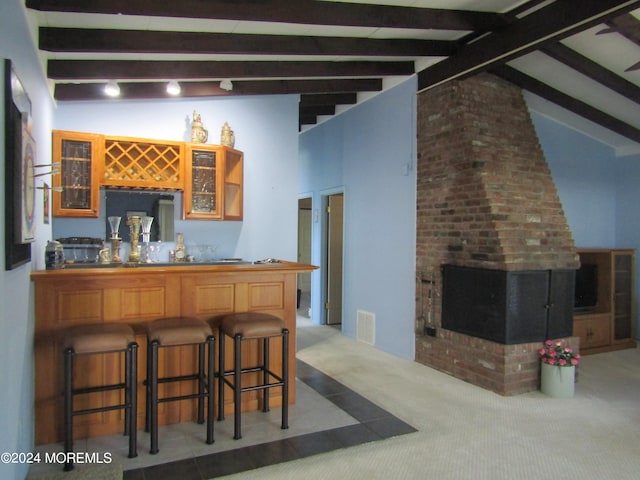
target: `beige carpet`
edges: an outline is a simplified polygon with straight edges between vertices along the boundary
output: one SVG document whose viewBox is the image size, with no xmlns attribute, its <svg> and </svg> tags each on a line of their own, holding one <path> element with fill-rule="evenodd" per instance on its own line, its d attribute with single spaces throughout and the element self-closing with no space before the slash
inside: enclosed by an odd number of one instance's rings
<svg viewBox="0 0 640 480">
<path fill-rule="evenodd" d="M 75 469 L 65 473 L 60 465 L 59 471 L 53 472 L 29 474 L 26 480 L 122 480 L 123 476 L 123 468 L 119 463 L 115 462 L 110 464 L 96 465 L 77 465 Z"/>
<path fill-rule="evenodd" d="M 242 473 L 227 478 L 273 480 L 292 479 L 443 479 L 506 480 L 556 478 L 590 480 L 634 480 L 640 478 L 640 350 L 628 350 L 584 357 L 579 370 L 575 397 L 571 399 L 554 399 L 537 392 L 511 397 L 502 397 L 413 362 L 402 360 L 345 337 L 332 327 L 305 327 L 299 329 L 298 357 L 368 398 L 418 429 L 416 433 Z"/>
</svg>

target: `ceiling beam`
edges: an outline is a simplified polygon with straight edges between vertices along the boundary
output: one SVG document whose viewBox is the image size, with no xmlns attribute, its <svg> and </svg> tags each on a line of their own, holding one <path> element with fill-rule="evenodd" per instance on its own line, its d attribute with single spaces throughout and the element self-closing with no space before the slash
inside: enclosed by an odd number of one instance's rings
<svg viewBox="0 0 640 480">
<path fill-rule="evenodd" d="M 640 1 L 592 0 L 564 0 L 554 2 L 527 15 L 503 29 L 489 34 L 461 47 L 457 53 L 418 73 L 418 91 L 434 87 L 455 78 L 463 78 L 483 71 L 494 65 L 504 62 L 532 51 L 550 42 L 557 41 L 604 21 L 640 6 Z"/>
<path fill-rule="evenodd" d="M 640 88 L 634 84 L 617 75 L 573 50 L 559 43 L 543 47 L 541 51 L 547 55 L 564 64 L 619 94 L 637 103 L 640 102 Z"/>
<path fill-rule="evenodd" d="M 47 64 L 47 77 L 56 80 L 76 80 L 133 79 L 137 80 L 152 79 L 223 79 L 297 77 L 341 77 L 345 76 L 358 77 L 375 77 L 391 75 L 407 76 L 415 73 L 413 61 L 402 62 L 354 61 L 335 62 L 331 61 L 145 61 L 123 60 L 49 60 Z"/>
<path fill-rule="evenodd" d="M 336 108 L 335 105 L 319 105 L 315 106 L 300 106 L 299 111 L 300 116 L 307 116 L 311 115 L 315 116 L 326 115 L 330 116 L 335 115 Z"/>
<path fill-rule="evenodd" d="M 168 17 L 214 19 L 301 24 L 387 28 L 429 29 L 471 31 L 487 31 L 504 26 L 509 22 L 503 15 L 487 12 L 408 7 L 300 0 L 233 0 L 191 0 L 169 1 L 144 0 L 32 0 L 26 0 L 27 8 L 44 11 Z"/>
<path fill-rule="evenodd" d="M 374 56 L 444 56 L 452 54 L 456 45 L 455 42 L 434 40 L 396 39 L 378 39 L 343 37 L 241 34 L 163 31 L 95 29 L 39 27 L 39 49 L 47 51 L 60 52 L 130 53 L 195 54 L 295 55 Z"/>
<path fill-rule="evenodd" d="M 546 84 L 515 69 L 506 65 L 502 65 L 491 68 L 490 72 L 508 81 L 565 109 L 594 123 L 632 140 L 636 142 L 640 142 L 640 129 L 637 128 L 607 114 L 577 99 L 555 89 Z"/>
<path fill-rule="evenodd" d="M 357 93 L 329 93 L 327 94 L 307 94 L 301 95 L 300 102 L 300 106 L 331 105 L 336 105 L 340 104 L 344 105 L 357 104 Z"/>
<path fill-rule="evenodd" d="M 181 82 L 181 98 L 212 96 L 228 96 L 251 95 L 331 93 L 372 92 L 382 91 L 382 79 L 328 79 L 326 80 L 255 80 L 233 81 L 233 90 L 229 91 L 220 88 L 220 82 Z M 103 91 L 105 83 L 59 83 L 55 85 L 54 98 L 60 101 L 73 101 L 107 99 Z M 151 99 L 172 98 L 166 91 L 166 82 L 118 82 L 121 93 L 118 99 Z"/>
</svg>

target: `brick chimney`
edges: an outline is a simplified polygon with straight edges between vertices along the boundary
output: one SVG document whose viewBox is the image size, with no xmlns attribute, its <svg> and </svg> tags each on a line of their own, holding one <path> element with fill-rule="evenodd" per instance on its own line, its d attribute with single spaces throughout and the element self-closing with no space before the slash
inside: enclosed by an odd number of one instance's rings
<svg viewBox="0 0 640 480">
<path fill-rule="evenodd" d="M 577 339 L 572 337 L 573 270 L 579 265 L 576 251 L 551 174 L 538 141 L 528 110 L 519 88 L 488 73 L 460 81 L 454 81 L 418 94 L 417 282 L 416 360 L 498 393 L 510 395 L 538 389 L 539 363 L 536 352 L 543 339 L 563 337 L 576 347 Z"/>
</svg>

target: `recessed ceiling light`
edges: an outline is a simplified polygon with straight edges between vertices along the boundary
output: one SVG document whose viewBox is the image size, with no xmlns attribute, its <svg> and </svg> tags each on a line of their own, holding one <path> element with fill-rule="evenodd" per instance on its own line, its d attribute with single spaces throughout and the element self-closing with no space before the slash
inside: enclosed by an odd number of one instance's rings
<svg viewBox="0 0 640 480">
<path fill-rule="evenodd" d="M 220 88 L 224 90 L 229 91 L 233 90 L 233 86 L 232 81 L 228 79 L 225 79 L 220 82 Z"/>
<path fill-rule="evenodd" d="M 120 95 L 120 88 L 117 82 L 113 80 L 110 80 L 106 85 L 104 89 L 105 94 L 111 97 L 116 97 Z"/>
<path fill-rule="evenodd" d="M 181 87 L 180 85 L 177 81 L 173 80 L 167 84 L 166 90 L 168 94 L 173 95 L 179 95 L 181 92 Z"/>
</svg>

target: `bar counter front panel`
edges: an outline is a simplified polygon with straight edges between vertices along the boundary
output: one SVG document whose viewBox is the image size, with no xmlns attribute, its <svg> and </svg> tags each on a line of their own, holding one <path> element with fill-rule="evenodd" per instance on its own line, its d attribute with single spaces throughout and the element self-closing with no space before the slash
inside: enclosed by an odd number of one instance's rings
<svg viewBox="0 0 640 480">
<path fill-rule="evenodd" d="M 161 318 L 191 315 L 211 322 L 231 312 L 261 311 L 282 318 L 290 332 L 289 366 L 290 404 L 295 402 L 296 290 L 297 273 L 313 271 L 314 266 L 290 262 L 281 263 L 202 266 L 195 264 L 137 268 L 60 269 L 34 272 L 36 326 L 35 331 L 35 441 L 37 445 L 60 442 L 62 438 L 62 334 L 66 327 L 78 324 L 109 322 L 128 323 L 134 327 L 138 344 L 138 427 L 143 429 L 146 409 L 144 379 L 146 372 L 146 338 L 143 327 L 145 323 Z M 124 370 L 123 360 L 117 353 L 99 356 L 77 356 L 74 370 L 75 387 L 119 382 Z M 125 411 L 119 410 L 74 417 L 74 437 L 83 438 L 122 432 Z M 198 363 L 194 347 L 160 349 L 159 376 L 171 376 L 194 372 Z M 159 404 L 159 423 L 163 425 L 195 420 L 195 400 Z M 75 398 L 75 408 L 89 408 L 122 401 L 120 392 L 104 392 Z M 196 382 L 160 385 L 160 396 L 192 393 Z M 243 366 L 255 365 L 261 351 L 256 342 L 247 342 L 243 352 Z M 249 411 L 261 408 L 257 392 L 248 392 L 243 395 L 242 411 Z M 272 365 L 279 365 L 281 358 L 279 339 L 275 340 L 271 349 Z M 281 389 L 270 389 L 270 402 L 273 407 L 281 404 Z M 231 391 L 225 393 L 225 412 L 233 412 Z M 231 340 L 227 339 L 227 366 L 232 364 Z"/>
</svg>

